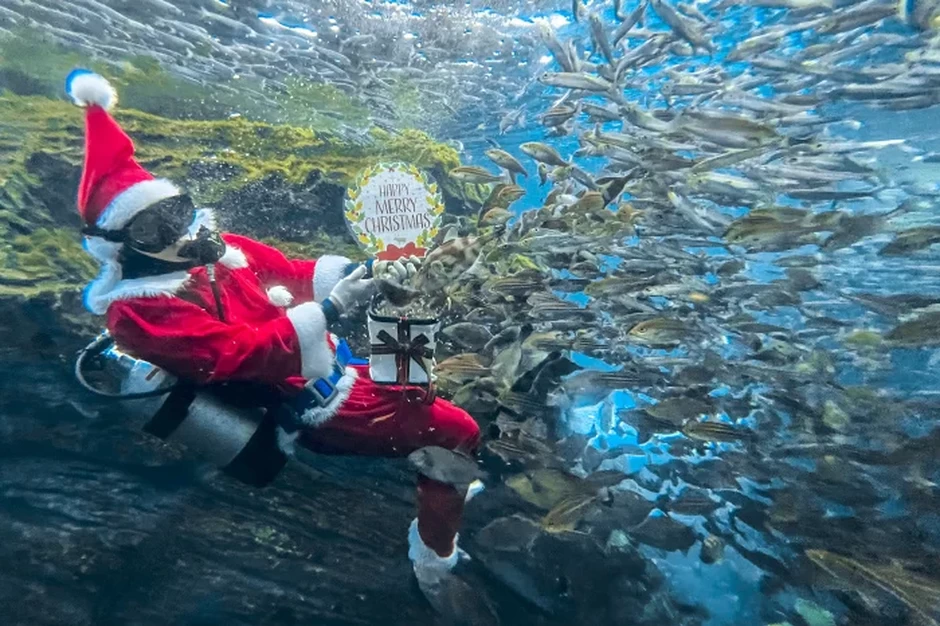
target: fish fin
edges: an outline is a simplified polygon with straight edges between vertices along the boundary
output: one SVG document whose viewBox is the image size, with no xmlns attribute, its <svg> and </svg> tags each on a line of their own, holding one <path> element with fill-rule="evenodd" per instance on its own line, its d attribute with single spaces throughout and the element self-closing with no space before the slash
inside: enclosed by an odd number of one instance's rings
<svg viewBox="0 0 940 626">
<path fill-rule="evenodd" d="M 494 226 L 492 232 L 485 236 L 486 237 L 483 242 L 485 244 L 491 241 L 499 239 L 506 233 L 507 229 L 507 225 L 505 223 Z"/>
<path fill-rule="evenodd" d="M 531 392 L 535 379 L 549 363 L 561 357 L 561 351 L 554 351 L 550 353 L 540 362 L 516 379 L 511 388 L 511 391 L 522 392 L 526 393 Z"/>
<path fill-rule="evenodd" d="M 667 132 L 671 134 L 680 128 L 684 117 L 688 110 L 692 108 L 692 104 L 690 106 L 682 108 L 678 112 L 673 118 L 667 125 Z"/>
</svg>

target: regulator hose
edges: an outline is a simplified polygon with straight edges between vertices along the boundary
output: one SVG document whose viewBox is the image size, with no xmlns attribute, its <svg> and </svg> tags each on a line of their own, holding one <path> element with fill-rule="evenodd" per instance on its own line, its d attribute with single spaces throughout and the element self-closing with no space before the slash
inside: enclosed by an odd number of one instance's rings
<svg viewBox="0 0 940 626">
<path fill-rule="evenodd" d="M 145 392 L 141 392 L 129 394 L 115 393 L 104 391 L 90 384 L 86 379 L 82 371 L 86 358 L 98 356 L 114 345 L 114 341 L 107 329 L 94 340 L 78 352 L 74 373 L 76 380 L 87 390 L 100 397 L 122 400 L 130 400 L 157 397 L 168 394 L 177 387 L 177 383 L 164 387 Z"/>
</svg>

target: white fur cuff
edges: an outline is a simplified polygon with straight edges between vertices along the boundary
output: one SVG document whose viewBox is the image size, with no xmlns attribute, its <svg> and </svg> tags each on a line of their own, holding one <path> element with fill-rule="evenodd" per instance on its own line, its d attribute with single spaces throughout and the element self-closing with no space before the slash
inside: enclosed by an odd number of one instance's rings
<svg viewBox="0 0 940 626">
<path fill-rule="evenodd" d="M 317 302 L 323 302 L 329 295 L 338 282 L 344 278 L 345 270 L 352 261 L 345 257 L 334 255 L 324 255 L 317 260 L 314 269 L 313 283 L 314 299 Z"/>
<path fill-rule="evenodd" d="M 328 377 L 332 372 L 333 368 L 334 354 L 327 340 L 327 323 L 320 304 L 308 302 L 287 310 L 287 316 L 292 324 L 298 337 L 301 354 L 301 374 L 304 378 L 313 379 Z"/>
<path fill-rule="evenodd" d="M 350 367 L 346 369 L 345 373 L 336 384 L 336 394 L 330 402 L 325 406 L 313 406 L 308 408 L 300 415 L 300 419 L 304 424 L 312 427 L 316 427 L 325 423 L 335 415 L 349 396 L 358 376 L 356 370 Z"/>
<path fill-rule="evenodd" d="M 409 558 L 413 563 L 416 570 L 420 569 L 429 573 L 435 572 L 442 575 L 449 571 L 458 564 L 460 554 L 456 547 L 448 557 L 442 557 L 424 543 L 418 530 L 418 520 L 414 519 L 411 524 L 409 530 Z M 455 537 L 455 547 L 457 539 Z"/>
</svg>

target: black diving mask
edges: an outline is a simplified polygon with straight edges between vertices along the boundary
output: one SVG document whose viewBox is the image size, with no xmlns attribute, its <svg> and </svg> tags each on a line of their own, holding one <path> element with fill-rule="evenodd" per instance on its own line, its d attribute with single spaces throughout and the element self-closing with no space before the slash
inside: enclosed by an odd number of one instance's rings
<svg viewBox="0 0 940 626">
<path fill-rule="evenodd" d="M 135 216 L 124 228 L 116 231 L 101 229 L 97 227 L 86 227 L 82 233 L 89 236 L 97 236 L 116 243 L 122 243 L 141 252 L 154 254 L 163 251 L 186 235 L 194 217 L 195 207 L 191 197 L 187 195 L 181 195 L 159 201 L 148 207 Z"/>
</svg>

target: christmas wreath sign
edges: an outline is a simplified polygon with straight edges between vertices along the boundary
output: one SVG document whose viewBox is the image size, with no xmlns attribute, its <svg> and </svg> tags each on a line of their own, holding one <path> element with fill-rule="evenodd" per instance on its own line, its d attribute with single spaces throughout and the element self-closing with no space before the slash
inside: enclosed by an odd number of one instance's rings
<svg viewBox="0 0 940 626">
<path fill-rule="evenodd" d="M 380 260 L 392 260 L 407 256 L 424 256 L 438 232 L 444 207 L 437 184 L 428 180 L 427 176 L 415 166 L 403 163 L 380 163 L 363 170 L 354 185 L 348 189 L 344 205 L 345 218 L 354 238 L 369 254 Z"/>
</svg>

